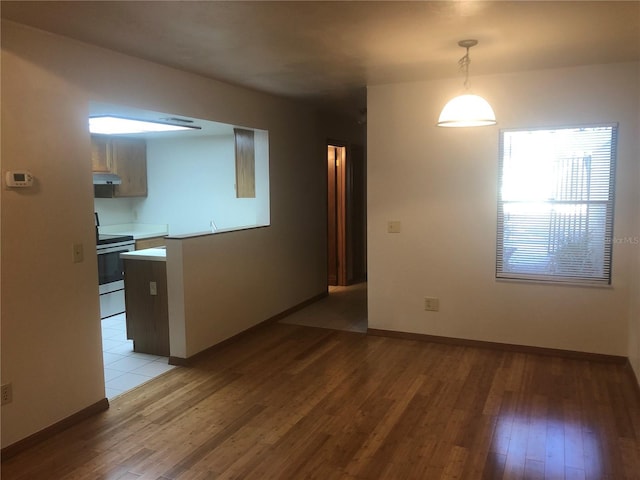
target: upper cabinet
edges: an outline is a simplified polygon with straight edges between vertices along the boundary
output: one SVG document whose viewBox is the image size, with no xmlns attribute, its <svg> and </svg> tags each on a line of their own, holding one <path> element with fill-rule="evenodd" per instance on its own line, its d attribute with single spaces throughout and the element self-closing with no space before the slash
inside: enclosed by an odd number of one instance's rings
<svg viewBox="0 0 640 480">
<path fill-rule="evenodd" d="M 234 128 L 235 146 L 236 178 L 236 198 L 256 198 L 255 181 L 255 151 L 254 132 L 249 130 Z"/>
<path fill-rule="evenodd" d="M 96 136 L 91 136 L 91 148 L 92 172 L 111 173 L 110 162 L 110 141 L 108 137 Z"/>
<path fill-rule="evenodd" d="M 147 196 L 147 168 L 146 141 L 142 139 L 114 138 L 112 141 L 112 156 L 111 154 L 112 167 L 111 171 L 121 177 L 122 181 L 121 185 L 117 185 L 114 190 L 117 197 L 134 197 Z"/>
<path fill-rule="evenodd" d="M 146 141 L 143 139 L 110 137 L 93 135 L 91 138 L 92 142 L 92 168 L 94 172 L 105 172 L 117 174 L 122 179 L 122 183 L 114 187 L 114 197 L 147 197 L 147 168 Z"/>
</svg>

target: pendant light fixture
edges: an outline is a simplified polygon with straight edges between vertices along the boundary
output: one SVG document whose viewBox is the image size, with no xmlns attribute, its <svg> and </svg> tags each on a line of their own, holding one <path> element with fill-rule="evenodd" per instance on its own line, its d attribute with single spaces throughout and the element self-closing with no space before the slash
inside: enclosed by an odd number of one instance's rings
<svg viewBox="0 0 640 480">
<path fill-rule="evenodd" d="M 466 49 L 466 53 L 458 62 L 461 70 L 463 70 L 465 77 L 464 85 L 466 93 L 456 97 L 449 101 L 444 107 L 440 115 L 437 126 L 444 127 L 471 127 L 492 125 L 496 124 L 496 119 L 493 110 L 487 101 L 480 96 L 469 93 L 469 88 L 468 83 L 470 59 L 469 54 L 469 49 L 479 43 L 475 39 L 458 41 L 458 45 Z"/>
</svg>

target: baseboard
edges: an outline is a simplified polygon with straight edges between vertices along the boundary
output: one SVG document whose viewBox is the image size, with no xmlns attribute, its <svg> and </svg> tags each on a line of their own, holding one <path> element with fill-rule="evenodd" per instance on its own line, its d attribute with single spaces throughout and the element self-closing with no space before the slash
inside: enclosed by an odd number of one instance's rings
<svg viewBox="0 0 640 480">
<path fill-rule="evenodd" d="M 226 339 L 191 356 L 186 358 L 170 356 L 168 361 L 169 365 L 188 366 L 192 364 L 200 358 L 206 356 L 211 353 L 239 340 L 241 338 L 268 324 L 274 323 L 317 301 L 328 296 L 328 291 L 326 290 L 302 302 L 261 322 Z"/>
<path fill-rule="evenodd" d="M 611 363 L 625 364 L 628 360 L 627 357 L 594 353 L 539 347 L 477 340 L 473 340 L 413 333 L 387 330 L 373 329 L 368 329 L 367 334 L 371 335 L 439 343 L 452 345 L 494 349 L 520 353 L 527 353 L 593 361 Z"/>
<path fill-rule="evenodd" d="M 0 454 L 1 461 L 4 461 L 41 442 L 75 425 L 88 418 L 109 408 L 109 402 L 107 398 L 103 399 L 59 421 L 52 425 L 10 445 L 1 449 Z"/>
</svg>

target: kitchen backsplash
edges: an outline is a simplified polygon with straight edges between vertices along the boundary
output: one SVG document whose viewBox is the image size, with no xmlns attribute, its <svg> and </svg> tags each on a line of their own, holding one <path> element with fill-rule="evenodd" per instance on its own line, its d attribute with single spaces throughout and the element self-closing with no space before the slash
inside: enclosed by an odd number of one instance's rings
<svg viewBox="0 0 640 480">
<path fill-rule="evenodd" d="M 136 222 L 135 211 L 132 204 L 133 200 L 130 198 L 108 198 L 110 199 L 94 198 L 94 210 L 99 214 L 101 226 L 102 225 L 127 224 Z"/>
</svg>

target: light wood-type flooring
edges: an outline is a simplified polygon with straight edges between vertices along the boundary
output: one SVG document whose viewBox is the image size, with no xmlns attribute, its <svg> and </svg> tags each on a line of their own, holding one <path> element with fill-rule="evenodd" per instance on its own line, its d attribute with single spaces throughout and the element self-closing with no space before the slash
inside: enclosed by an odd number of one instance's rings
<svg viewBox="0 0 640 480">
<path fill-rule="evenodd" d="M 630 372 L 623 365 L 371 336 L 350 332 L 276 323 L 261 328 L 199 360 L 193 367 L 179 367 L 113 400 L 110 409 L 2 463 L 2 480 L 19 479 L 154 479 L 202 480 L 207 479 L 492 479 L 560 479 L 619 480 L 640 478 L 640 399 Z"/>
</svg>

